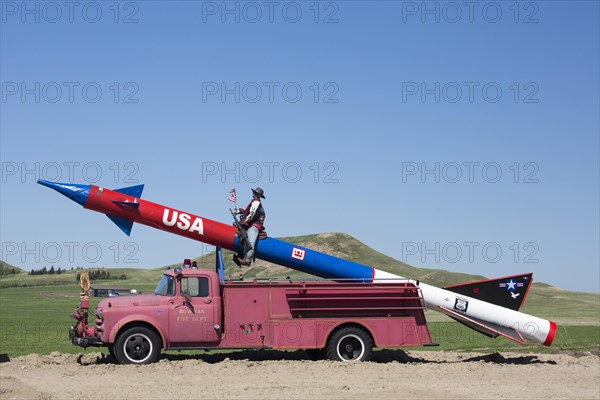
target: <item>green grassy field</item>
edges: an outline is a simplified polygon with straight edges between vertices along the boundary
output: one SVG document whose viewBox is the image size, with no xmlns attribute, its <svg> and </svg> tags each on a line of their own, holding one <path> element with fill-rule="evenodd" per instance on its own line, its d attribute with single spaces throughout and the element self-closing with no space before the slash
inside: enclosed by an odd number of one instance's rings
<svg viewBox="0 0 600 400">
<path fill-rule="evenodd" d="M 536 343 L 522 345 L 504 338 L 491 339 L 471 329 L 452 321 L 430 321 L 428 324 L 433 341 L 441 345 L 427 350 L 443 350 L 489 352 L 504 351 L 519 352 L 534 352 L 553 353 L 567 351 L 600 351 L 600 325 L 558 325 L 555 339 L 551 347 L 544 346 Z"/>
<path fill-rule="evenodd" d="M 76 284 L 39 287 L 5 288 L 0 290 L 0 353 L 7 353 L 12 357 L 31 353 L 48 354 L 54 351 L 65 353 L 77 353 L 96 350 L 84 350 L 71 344 L 68 340 L 68 329 L 74 321 L 67 315 L 76 308 L 79 302 L 79 289 Z M 440 314 L 429 311 L 427 315 L 430 321 L 429 326 L 433 341 L 439 343 L 440 347 L 418 348 L 430 350 L 489 351 L 521 351 L 552 352 L 580 350 L 600 350 L 600 325 L 559 325 L 554 345 L 550 348 L 535 344 L 523 346 L 502 338 L 490 339 L 459 324 L 448 319 Z M 155 281 L 147 281 L 132 285 L 126 285 L 147 293 L 153 290 Z M 91 298 L 91 304 L 94 308 L 100 299 Z M 113 281 L 119 285 L 124 281 Z"/>
<path fill-rule="evenodd" d="M 11 357 L 31 353 L 47 354 L 53 351 L 76 353 L 86 351 L 69 343 L 68 339 L 68 329 L 74 321 L 67 316 L 79 305 L 79 290 L 76 279 L 77 270 L 58 275 L 30 275 L 18 269 L 18 273 L 0 274 L 0 353 L 8 353 Z M 431 350 L 491 351 L 524 351 L 547 352 L 589 350 L 598 351 L 600 347 L 600 295 L 596 293 L 583 293 L 563 290 L 543 283 L 534 283 L 522 311 L 543 318 L 557 322 L 558 328 L 553 346 L 549 348 L 535 344 L 523 346 L 504 338 L 490 339 L 455 322 L 442 314 L 430 311 L 426 313 L 433 341 L 440 343 L 439 347 L 424 348 Z M 348 235 L 335 233 L 303 236 L 283 239 L 293 243 L 357 262 L 372 265 L 383 270 L 422 281 L 437 286 L 442 286 L 481 279 L 485 277 L 432 269 L 416 268 L 379 253 Z M 102 285 L 118 285 L 148 293 L 152 291 L 162 274 L 163 269 L 131 269 L 109 268 L 111 276 L 127 275 L 127 280 L 102 280 L 91 283 Z M 248 280 L 254 276 L 295 277 L 308 276 L 299 272 L 258 260 L 251 268 L 238 269 L 231 261 L 231 252 L 224 252 L 226 274 L 235 277 L 242 275 Z M 214 256 L 206 255 L 195 259 L 200 267 L 214 269 Z M 10 270 L 16 267 L 0 262 L 1 270 Z M 100 299 L 91 298 L 92 310 Z"/>
<path fill-rule="evenodd" d="M 48 286 L 71 285 L 77 285 L 76 275 L 81 270 L 73 270 L 61 274 L 31 275 L 25 273 L 0 276 L 0 289 L 16 287 L 37 287 Z M 112 279 L 93 282 L 102 285 L 106 282 L 122 286 L 154 285 L 158 280 L 162 274 L 162 269 L 144 269 L 122 268 L 107 268 L 111 276 L 117 277 L 123 274 L 127 276 L 127 280 Z M 86 271 L 98 270 L 93 268 Z"/>
</svg>

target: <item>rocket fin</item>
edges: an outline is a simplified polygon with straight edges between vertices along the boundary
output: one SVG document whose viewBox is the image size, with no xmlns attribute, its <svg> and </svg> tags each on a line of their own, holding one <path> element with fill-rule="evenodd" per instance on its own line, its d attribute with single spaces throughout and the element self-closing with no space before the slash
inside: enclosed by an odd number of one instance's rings
<svg viewBox="0 0 600 400">
<path fill-rule="evenodd" d="M 116 192 L 122 193 L 133 197 L 140 198 L 141 198 L 142 193 L 144 186 L 143 184 L 141 185 L 132 186 L 128 187 L 114 190 Z"/>
<path fill-rule="evenodd" d="M 113 222 L 128 236 L 130 236 L 131 230 L 133 225 L 133 221 L 128 220 L 121 218 L 109 215 L 105 215 Z"/>
<path fill-rule="evenodd" d="M 515 329 L 509 328 L 485 321 L 472 317 L 468 317 L 442 306 L 439 306 L 440 311 L 464 325 L 481 333 L 489 337 L 494 338 L 502 336 L 521 344 L 525 344 L 526 342 L 522 335 Z"/>
<path fill-rule="evenodd" d="M 111 202 L 118 205 L 135 209 L 139 209 L 140 203 L 136 202 L 120 201 L 112 200 Z"/>
<path fill-rule="evenodd" d="M 524 302 L 532 282 L 532 273 L 523 274 L 510 276 L 488 280 L 479 281 L 447 286 L 444 289 L 503 307 L 518 311 Z"/>
</svg>

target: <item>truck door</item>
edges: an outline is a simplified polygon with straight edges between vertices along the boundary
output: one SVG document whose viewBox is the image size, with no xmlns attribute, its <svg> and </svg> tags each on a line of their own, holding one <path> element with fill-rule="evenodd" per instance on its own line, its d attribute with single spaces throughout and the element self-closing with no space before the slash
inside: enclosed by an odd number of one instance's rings
<svg viewBox="0 0 600 400">
<path fill-rule="evenodd" d="M 215 329 L 215 325 L 220 318 L 216 311 L 220 309 L 213 301 L 210 291 L 210 282 L 208 277 L 196 276 L 192 277 L 182 277 L 180 280 L 178 296 L 171 300 L 172 305 L 169 309 L 169 340 L 172 346 L 176 347 L 181 344 L 190 345 L 208 345 L 220 341 L 220 329 Z M 185 295 L 188 295 L 189 302 L 185 301 Z"/>
</svg>

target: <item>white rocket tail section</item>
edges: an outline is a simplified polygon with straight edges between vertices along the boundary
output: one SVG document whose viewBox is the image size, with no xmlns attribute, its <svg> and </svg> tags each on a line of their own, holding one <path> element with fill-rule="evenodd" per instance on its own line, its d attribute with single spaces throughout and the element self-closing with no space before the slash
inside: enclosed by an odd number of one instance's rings
<svg viewBox="0 0 600 400">
<path fill-rule="evenodd" d="M 426 305 L 430 309 L 441 312 L 471 328 L 490 337 L 502 336 L 522 344 L 529 340 L 535 341 L 550 346 L 556 333 L 556 323 L 517 311 L 525 298 L 531 283 L 531 274 L 523 274 L 491 280 L 470 283 L 463 285 L 455 285 L 444 289 L 414 281 L 420 288 Z M 407 279 L 384 271 L 374 269 L 374 280 L 383 279 L 390 281 Z M 481 289 L 486 289 L 496 284 L 499 292 L 494 294 L 483 293 Z M 490 301 L 485 301 L 474 296 L 485 298 Z M 514 301 L 514 307 L 510 307 L 510 301 Z M 466 295 L 469 289 L 473 295 Z M 519 287 L 524 290 L 518 292 Z"/>
</svg>

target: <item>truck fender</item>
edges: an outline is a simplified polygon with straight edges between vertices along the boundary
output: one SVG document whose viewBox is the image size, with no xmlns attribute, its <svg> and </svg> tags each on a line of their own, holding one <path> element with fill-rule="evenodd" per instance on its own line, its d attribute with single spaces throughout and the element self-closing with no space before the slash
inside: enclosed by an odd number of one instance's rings
<svg viewBox="0 0 600 400">
<path fill-rule="evenodd" d="M 332 322 L 327 322 L 327 330 L 323 333 L 325 333 L 321 338 L 317 344 L 318 348 L 325 348 L 330 337 L 337 331 L 343 328 L 352 326 L 357 327 L 362 329 L 369 334 L 374 344 L 376 344 L 375 338 L 371 329 L 367 326 L 363 324 L 356 322 L 344 322 L 336 324 Z"/>
<path fill-rule="evenodd" d="M 166 348 L 167 343 L 164 335 L 162 331 L 159 327 L 160 325 L 157 321 L 152 318 L 150 318 L 146 315 L 128 315 L 117 322 L 113 326 L 108 335 L 107 344 L 114 344 L 116 340 L 118 333 L 131 324 L 135 324 L 148 325 L 154 328 L 159 335 L 160 336 L 163 349 Z"/>
</svg>

